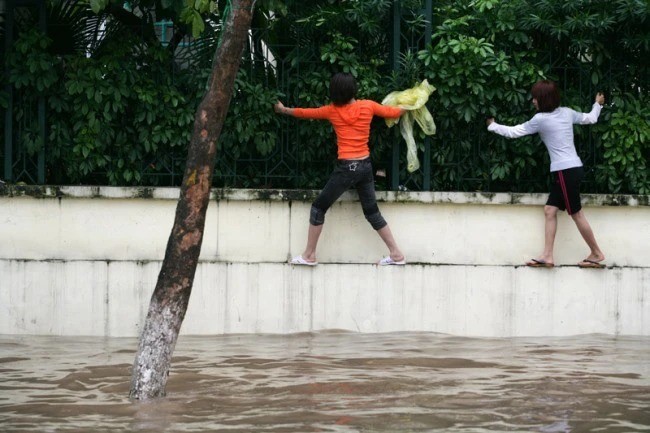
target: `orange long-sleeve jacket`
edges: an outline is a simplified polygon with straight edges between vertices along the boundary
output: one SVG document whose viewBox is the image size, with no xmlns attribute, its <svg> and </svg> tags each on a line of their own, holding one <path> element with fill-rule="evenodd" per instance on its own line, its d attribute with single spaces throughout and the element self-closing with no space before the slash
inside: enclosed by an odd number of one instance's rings
<svg viewBox="0 0 650 433">
<path fill-rule="evenodd" d="M 352 103 L 341 106 L 331 104 L 316 108 L 293 108 L 293 115 L 298 118 L 315 119 L 325 119 L 330 121 L 334 128 L 337 137 L 338 159 L 355 159 L 362 158 L 370 154 L 368 143 L 370 131 L 370 124 L 374 115 L 386 118 L 398 118 L 403 111 L 399 108 L 381 105 L 371 100 L 358 100 Z"/>
</svg>

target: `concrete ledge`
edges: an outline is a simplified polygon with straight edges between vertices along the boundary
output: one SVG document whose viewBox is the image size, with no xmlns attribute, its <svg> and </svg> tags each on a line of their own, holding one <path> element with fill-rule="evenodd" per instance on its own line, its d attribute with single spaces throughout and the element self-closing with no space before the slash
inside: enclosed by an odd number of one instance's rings
<svg viewBox="0 0 650 433">
<path fill-rule="evenodd" d="M 425 331 L 465 336 L 498 337 L 534 336 L 562 336 L 593 333 L 650 336 L 650 268 L 618 268 L 602 270 L 585 270 L 574 267 L 547 269 L 505 266 L 408 265 L 404 267 L 382 267 L 364 264 L 322 264 L 313 268 L 274 263 L 229 263 L 201 262 L 198 268 L 188 310 L 182 330 L 184 335 L 235 333 L 290 333 L 332 329 L 343 329 L 361 332 Z M 139 335 L 161 264 L 157 262 L 55 261 L 0 260 L 0 334 L 80 335 L 133 337 Z"/>
<path fill-rule="evenodd" d="M 0 198 L 0 259 L 55 260 L 162 261 L 174 218 L 179 189 L 174 188 L 50 187 L 28 187 L 10 186 Z M 543 245 L 544 218 L 542 208 L 546 196 L 537 195 L 422 192 L 382 192 L 380 209 L 410 263 L 499 266 L 520 264 L 539 253 Z M 213 190 L 213 199 L 208 208 L 200 261 L 212 262 L 281 263 L 302 251 L 306 241 L 311 200 L 317 191 Z M 647 198 L 625 196 L 625 205 L 614 206 L 601 196 L 594 196 L 595 205 L 584 204 L 585 212 L 610 265 L 622 267 L 650 267 L 650 206 L 645 205 Z M 333 205 L 327 216 L 317 255 L 321 263 L 375 264 L 388 251 L 364 218 L 354 193 L 349 193 Z M 588 254 L 587 248 L 571 219 L 563 213 L 558 217 L 555 264 L 575 264 Z"/>
<path fill-rule="evenodd" d="M 0 185 L 0 197 L 28 197 L 45 199 L 50 198 L 71 198 L 86 199 L 90 198 L 109 199 L 139 199 L 178 200 L 180 189 L 169 187 L 119 187 L 97 186 L 59 186 L 13 185 Z M 378 191 L 377 196 L 379 202 L 394 203 L 452 204 L 523 205 L 544 205 L 549 194 L 543 193 L 526 194 L 522 193 L 458 192 L 408 192 Z M 225 189 L 211 189 L 211 199 L 218 201 L 222 200 L 237 201 L 263 201 L 284 202 L 288 201 L 311 202 L 318 194 L 318 190 L 239 189 Z M 650 195 L 596 194 L 583 194 L 583 205 L 592 206 L 650 206 Z M 351 191 L 341 196 L 341 201 L 358 201 L 356 193 Z"/>
</svg>

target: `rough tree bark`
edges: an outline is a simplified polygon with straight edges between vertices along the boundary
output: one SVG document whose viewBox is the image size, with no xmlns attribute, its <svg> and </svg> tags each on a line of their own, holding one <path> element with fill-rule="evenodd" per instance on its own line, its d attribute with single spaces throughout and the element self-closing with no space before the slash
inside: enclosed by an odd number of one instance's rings
<svg viewBox="0 0 650 433">
<path fill-rule="evenodd" d="M 168 242 L 163 263 L 151 301 L 133 367 L 130 394 L 132 399 L 149 399 L 164 396 L 173 352 L 189 300 L 202 243 L 205 220 L 216 154 L 216 146 L 229 105 L 239 64 L 248 36 L 255 0 L 233 0 L 230 14 L 216 52 L 208 89 L 196 112 L 193 133 L 189 147 L 187 161 L 174 223 Z"/>
</svg>

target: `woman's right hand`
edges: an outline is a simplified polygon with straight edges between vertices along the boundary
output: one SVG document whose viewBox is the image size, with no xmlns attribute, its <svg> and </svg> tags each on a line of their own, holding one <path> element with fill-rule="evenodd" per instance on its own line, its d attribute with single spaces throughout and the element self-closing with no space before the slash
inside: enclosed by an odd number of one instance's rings
<svg viewBox="0 0 650 433">
<path fill-rule="evenodd" d="M 605 102 L 605 97 L 603 93 L 599 92 L 598 92 L 596 96 L 595 101 L 596 102 L 601 105 L 603 105 Z"/>
<path fill-rule="evenodd" d="M 486 119 L 486 123 L 488 127 L 493 123 L 495 122 L 495 121 L 494 117 L 487 117 Z"/>
</svg>

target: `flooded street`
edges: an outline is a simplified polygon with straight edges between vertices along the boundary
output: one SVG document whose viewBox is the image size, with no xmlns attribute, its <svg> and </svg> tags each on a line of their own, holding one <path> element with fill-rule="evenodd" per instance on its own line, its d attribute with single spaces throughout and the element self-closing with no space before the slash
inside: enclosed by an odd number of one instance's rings
<svg viewBox="0 0 650 433">
<path fill-rule="evenodd" d="M 617 337 L 593 335 L 564 338 L 522 338 L 508 339 L 464 338 L 426 333 L 362 334 L 332 331 L 319 333 L 288 335 L 233 335 L 202 337 L 181 337 L 176 349 L 166 398 L 144 404 L 127 400 L 130 372 L 137 345 L 136 339 L 0 336 L 0 432 L 87 432 L 91 431 L 164 432 L 222 431 L 227 432 L 465 432 L 497 431 L 580 432 L 590 431 L 617 432 L 650 431 L 650 337 Z"/>
</svg>

